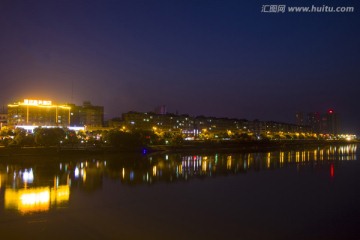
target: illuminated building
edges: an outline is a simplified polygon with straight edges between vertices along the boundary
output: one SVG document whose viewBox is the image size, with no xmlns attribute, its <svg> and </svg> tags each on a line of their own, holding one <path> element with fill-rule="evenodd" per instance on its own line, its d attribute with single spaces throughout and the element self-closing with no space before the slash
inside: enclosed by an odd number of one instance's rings
<svg viewBox="0 0 360 240">
<path fill-rule="evenodd" d="M 133 112 L 129 112 L 124 114 L 123 112 L 122 117 L 124 125 L 127 129 L 134 130 L 147 130 L 151 131 L 155 129 L 161 131 L 174 131 L 190 130 L 194 130 L 194 119 L 186 115 L 164 114 L 147 113 Z"/>
<path fill-rule="evenodd" d="M 204 129 L 212 134 L 217 133 L 231 131 L 247 131 L 248 127 L 248 121 L 241 119 L 220 118 L 200 116 L 196 117 L 191 117 L 188 115 L 164 114 L 146 113 L 133 112 L 129 112 L 122 115 L 124 125 L 131 130 L 153 130 L 155 129 L 161 131 L 176 131 L 181 132 L 185 134 L 191 133 L 195 136 L 197 131 L 201 131 Z"/>
<path fill-rule="evenodd" d="M 230 131 L 244 133 L 242 132 L 247 133 L 249 128 L 249 123 L 248 121 L 244 119 L 225 118 L 207 117 L 203 116 L 199 116 L 195 118 L 195 122 L 198 129 L 202 130 L 205 129 L 210 133 L 217 134 Z"/>
<path fill-rule="evenodd" d="M 310 127 L 309 126 L 305 126 L 293 124 L 284 123 L 271 121 L 267 121 L 266 124 L 266 131 L 275 132 L 291 132 L 289 133 L 297 132 L 308 132 L 310 131 Z"/>
<path fill-rule="evenodd" d="M 81 106 L 77 106 L 74 104 L 55 104 L 51 101 L 45 100 L 40 100 L 24 99 L 24 101 L 11 104 L 8 105 L 7 122 L 9 126 L 16 127 L 22 127 L 29 130 L 37 126 L 58 127 L 85 127 L 83 126 L 92 127 L 102 127 L 104 119 L 104 107 L 100 106 L 93 106 L 90 102 L 86 102 Z"/>
<path fill-rule="evenodd" d="M 71 116 L 71 126 L 77 126 L 96 127 L 102 127 L 104 123 L 104 107 L 102 106 L 96 106 L 92 105 L 90 101 L 85 101 L 82 106 L 77 106 L 73 104 L 70 105 L 72 109 L 70 114 Z"/>
<path fill-rule="evenodd" d="M 9 126 L 26 125 L 49 126 L 70 126 L 70 112 L 71 108 L 67 105 L 57 105 L 52 103 L 52 101 L 44 100 L 38 100 L 24 99 L 24 102 L 18 102 L 8 105 L 8 122 Z"/>
<path fill-rule="evenodd" d="M 309 126 L 292 124 L 270 121 L 258 121 L 260 120 L 249 121 L 245 119 L 208 117 L 203 116 L 191 117 L 187 115 L 165 114 L 146 113 L 134 112 L 129 112 L 122 115 L 123 127 L 128 130 L 143 130 L 161 132 L 178 132 L 187 135 L 184 137 L 198 137 L 198 134 L 205 133 L 210 138 L 227 138 L 234 134 L 257 134 L 276 133 L 280 132 L 287 133 L 308 132 L 312 131 Z"/>
</svg>

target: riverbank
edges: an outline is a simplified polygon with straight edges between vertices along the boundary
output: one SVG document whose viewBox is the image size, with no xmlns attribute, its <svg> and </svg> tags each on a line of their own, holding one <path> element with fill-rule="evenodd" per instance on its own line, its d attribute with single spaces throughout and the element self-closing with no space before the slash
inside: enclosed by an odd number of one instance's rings
<svg viewBox="0 0 360 240">
<path fill-rule="evenodd" d="M 212 142 L 196 142 L 189 144 L 178 146 L 163 145 L 161 146 L 151 146 L 149 151 L 154 151 L 156 152 L 161 151 L 172 152 L 176 153 L 177 152 L 228 152 L 266 152 L 270 151 L 291 150 L 304 150 L 312 148 L 327 146 L 336 146 L 352 144 L 358 144 L 360 141 L 346 141 L 334 140 L 330 141 L 326 140 L 291 140 L 287 141 L 281 140 L 283 141 L 234 141 Z"/>
<path fill-rule="evenodd" d="M 229 151 L 234 152 L 257 152 L 285 150 L 291 149 L 296 150 L 303 150 L 316 147 L 320 147 L 330 145 L 334 146 L 352 144 L 358 144 L 360 141 L 318 140 L 287 140 L 283 141 L 232 141 L 212 142 L 208 141 L 187 142 L 186 144 L 178 145 L 153 145 L 142 147 L 126 147 L 116 148 L 108 146 L 90 147 L 19 147 L 13 148 L 7 147 L 0 147 L 0 157 L 19 156 L 35 156 L 70 155 L 91 155 L 106 154 L 129 153 L 142 153 L 144 154 L 158 152 L 172 152 L 176 153 L 189 152 L 225 152 Z"/>
</svg>

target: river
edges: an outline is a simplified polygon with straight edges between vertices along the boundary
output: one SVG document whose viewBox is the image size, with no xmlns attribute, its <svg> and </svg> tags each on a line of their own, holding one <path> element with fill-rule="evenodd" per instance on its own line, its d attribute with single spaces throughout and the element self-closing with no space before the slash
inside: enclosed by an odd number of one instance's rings
<svg viewBox="0 0 360 240">
<path fill-rule="evenodd" d="M 360 167 L 357 145 L 315 147 L 307 150 L 242 153 L 191 153 L 120 154 L 112 155 L 46 157 L 19 156 L 8 158 L 0 158 L 0 239 L 7 239 L 360 239 L 360 234 L 357 229 L 360 223 Z"/>
</svg>

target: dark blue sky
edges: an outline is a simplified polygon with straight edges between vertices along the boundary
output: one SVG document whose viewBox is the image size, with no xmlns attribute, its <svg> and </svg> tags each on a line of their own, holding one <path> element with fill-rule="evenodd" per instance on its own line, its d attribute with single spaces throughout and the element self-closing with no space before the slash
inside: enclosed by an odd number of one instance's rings
<svg viewBox="0 0 360 240">
<path fill-rule="evenodd" d="M 358 1 L 283 0 L 275 1 L 186 1 L 156 0 L 135 1 L 72 1 L 68 0 L 50 1 L 26 1 L 2 0 L 0 4 L 0 101 L 2 105 L 24 98 L 44 98 L 59 102 L 74 102 L 80 105 L 83 100 L 90 100 L 93 104 L 105 106 L 106 118 L 114 117 L 131 110 L 148 112 L 158 105 L 166 104 L 169 111 L 197 115 L 223 116 L 253 119 L 295 122 L 295 111 L 325 111 L 331 107 L 340 114 L 345 129 L 360 132 L 359 90 L 360 64 L 360 7 Z M 262 4 L 285 4 L 289 6 L 323 6 L 355 6 L 355 13 L 261 13 Z M 72 100 L 72 83 L 74 87 Z"/>
</svg>

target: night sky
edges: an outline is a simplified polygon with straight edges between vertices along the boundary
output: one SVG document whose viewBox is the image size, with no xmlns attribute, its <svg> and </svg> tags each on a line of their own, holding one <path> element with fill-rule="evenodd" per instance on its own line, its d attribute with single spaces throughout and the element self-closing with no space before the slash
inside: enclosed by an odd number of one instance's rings
<svg viewBox="0 0 360 240">
<path fill-rule="evenodd" d="M 360 134 L 359 92 L 360 88 L 360 1 L 283 0 L 239 1 L 177 1 L 169 0 L 119 1 L 26 0 L 22 1 L 0 0 L 0 104 L 4 105 L 25 98 L 48 99 L 59 103 L 72 102 L 79 104 L 88 99 L 95 105 L 104 105 L 106 119 L 119 116 L 126 111 L 150 111 L 159 105 L 166 105 L 169 112 L 187 113 L 194 116 L 199 115 L 280 121 L 295 123 L 295 112 L 323 112 L 331 108 L 341 116 L 343 130 Z M 323 6 L 355 6 L 355 13 L 261 13 L 262 4 L 285 4 L 289 6 Z"/>
</svg>

